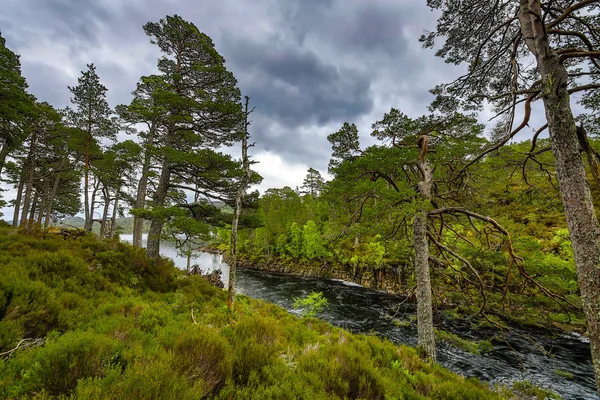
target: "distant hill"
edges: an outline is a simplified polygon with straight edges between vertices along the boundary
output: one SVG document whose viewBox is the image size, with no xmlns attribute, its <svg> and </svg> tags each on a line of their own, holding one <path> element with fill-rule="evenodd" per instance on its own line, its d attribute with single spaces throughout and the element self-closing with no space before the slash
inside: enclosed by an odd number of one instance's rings
<svg viewBox="0 0 600 400">
<path fill-rule="evenodd" d="M 126 217 L 122 218 L 117 218 L 116 223 L 118 228 L 121 227 L 120 232 L 124 234 L 129 234 L 133 233 L 133 217 Z M 80 229 L 84 227 L 85 219 L 76 216 L 67 218 L 60 222 L 54 225 L 59 226 L 72 227 Z M 145 221 L 143 232 L 148 233 L 150 226 L 150 221 Z M 97 233 L 99 232 L 100 228 L 100 224 L 94 223 L 92 230 Z"/>
</svg>

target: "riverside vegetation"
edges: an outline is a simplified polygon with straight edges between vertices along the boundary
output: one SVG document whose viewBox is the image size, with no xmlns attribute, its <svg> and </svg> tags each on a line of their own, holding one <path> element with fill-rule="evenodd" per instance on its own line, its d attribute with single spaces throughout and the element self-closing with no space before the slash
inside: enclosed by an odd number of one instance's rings
<svg viewBox="0 0 600 400">
<path fill-rule="evenodd" d="M 510 391 L 491 392 L 483 383 L 456 375 L 439 366 L 423 362 L 413 348 L 395 345 L 374 336 L 352 334 L 310 317 L 299 319 L 274 305 L 238 295 L 233 311 L 227 308 L 225 291 L 210 286 L 197 276 L 188 276 L 163 258 L 157 263 L 147 258 L 143 250 L 117 241 L 101 240 L 92 234 L 73 240 L 50 234 L 20 234 L 7 227 L 1 227 L 0 232 L 0 351 L 0 397 L 45 399 L 58 398 L 98 399 L 102 398 L 173 399 L 209 398 L 271 399 L 292 398 L 318 399 L 345 398 L 392 399 L 498 399 L 513 396 Z"/>
<path fill-rule="evenodd" d="M 442 219 L 445 231 L 440 241 L 467 260 L 475 273 L 466 268 L 461 260 L 449 255 L 432 253 L 431 273 L 434 307 L 466 317 L 477 313 L 485 301 L 486 323 L 510 322 L 552 329 L 585 331 L 573 254 L 559 197 L 553 181 L 547 178 L 553 174 L 553 157 L 547 153 L 538 159 L 547 170 L 521 157 L 531 146 L 529 141 L 505 146 L 479 163 L 477 174 L 471 174 L 468 195 L 455 200 L 455 204 L 467 206 L 481 214 L 490 215 L 511 233 L 510 239 L 493 231 L 488 222 L 456 218 Z M 325 184 L 320 176 L 309 171 L 303 188 L 272 189 L 259 199 L 259 208 L 251 213 L 256 227 L 240 231 L 240 264 L 249 267 L 312 276 L 334 277 L 356 282 L 365 286 L 406 296 L 414 297 L 415 278 L 412 269 L 411 236 L 406 232 L 409 206 L 397 206 L 391 211 L 385 195 L 386 183 L 372 182 L 368 177 L 351 182 L 355 177 L 368 171 L 367 167 L 338 173 L 334 180 Z M 544 288 L 538 286 L 524 276 L 513 263 L 506 247 L 509 239 L 514 253 L 522 259 L 523 270 Z M 228 250 L 229 228 L 220 228 L 212 246 Z M 591 185 L 594 197 L 600 196 L 598 185 Z M 481 291 L 476 282 L 477 277 L 481 278 L 485 290 Z M 540 140 L 540 145 L 545 146 L 548 140 Z M 544 289 L 552 293 L 554 298 L 548 296 Z"/>
<path fill-rule="evenodd" d="M 140 77 L 131 102 L 111 108 L 94 64 L 90 64 L 71 88 L 72 108 L 58 110 L 28 93 L 18 58 L 0 35 L 0 170 L 2 181 L 15 187 L 13 226 L 34 234 L 58 218 L 75 215 L 83 209 L 85 232 L 99 224 L 100 236 L 113 239 L 117 234 L 117 216 L 127 209 L 133 216 L 133 244 L 141 248 L 144 223 L 150 222 L 146 254 L 158 263 L 151 279 L 161 277 L 160 241 L 177 237 L 179 250 L 191 252 L 190 243 L 211 239 L 218 228 L 216 246 L 227 248 L 235 266 L 239 221 L 239 259 L 242 263 L 291 272 L 340 277 L 416 298 L 419 352 L 435 364 L 434 319 L 439 308 L 481 319 L 503 330 L 506 320 L 585 331 L 590 341 L 597 379 L 600 383 L 600 274 L 600 229 L 593 203 L 600 185 L 599 153 L 594 150 L 600 104 L 597 25 L 600 17 L 595 1 L 568 2 L 522 1 L 516 11 L 512 2 L 444 1 L 426 2 L 441 11 L 436 31 L 422 36 L 424 47 L 434 47 L 436 37 L 448 38 L 437 53 L 451 63 L 469 64 L 468 74 L 432 89 L 436 97 L 427 116 L 409 116 L 393 107 L 372 125 L 370 147 L 361 146 L 357 127 L 348 121 L 328 136 L 333 151 L 329 167 L 333 179 L 326 184 L 318 171 L 310 168 L 302 191 L 285 188 L 268 190 L 259 201 L 257 191 L 244 196 L 247 188 L 262 181 L 247 155 L 249 97 L 242 108 L 240 89 L 211 39 L 191 23 L 176 15 L 142 26 L 150 41 L 161 51 L 156 74 Z M 531 141 L 506 145 L 530 123 L 531 103 L 543 99 L 548 124 L 537 127 Z M 475 113 L 487 101 L 497 113 L 497 122 L 487 139 Z M 587 114 L 579 115 L 576 129 L 568 95 L 579 92 Z M 221 150 L 242 142 L 243 163 Z M 230 305 L 232 309 L 236 268 L 231 268 Z M 118 142 L 118 132 L 136 134 L 135 140 Z M 516 105 L 524 105 L 522 123 L 515 121 Z M 476 35 L 463 28 L 479 20 Z M 42 337 L 34 336 L 22 346 L 38 345 Z M 18 327 L 1 334 L 18 337 Z M 536 64 L 520 62 L 536 55 Z M 547 128 L 550 140 L 538 137 Z M 101 267 L 113 261 L 99 260 Z"/>
</svg>

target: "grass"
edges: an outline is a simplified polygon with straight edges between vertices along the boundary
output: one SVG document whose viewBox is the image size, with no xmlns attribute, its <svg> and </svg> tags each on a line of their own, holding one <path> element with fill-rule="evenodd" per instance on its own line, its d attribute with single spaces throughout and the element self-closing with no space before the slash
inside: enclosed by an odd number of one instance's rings
<svg viewBox="0 0 600 400">
<path fill-rule="evenodd" d="M 226 306 L 226 292 L 209 285 L 197 276 L 186 276 L 167 261 L 152 262 L 146 258 L 143 251 L 123 243 L 99 240 L 93 236 L 67 240 L 51 235 L 24 236 L 6 228 L 0 228 L 0 334 L 0 353 L 11 352 L 0 357 L 0 398 L 76 399 L 195 399 L 199 398 L 238 399 L 496 399 L 506 396 L 490 391 L 486 384 L 454 374 L 439 366 L 424 363 L 413 348 L 398 346 L 374 336 L 354 335 L 314 318 L 297 318 L 275 305 L 238 295 L 232 312 Z M 31 346 L 12 351 L 23 338 L 40 339 Z"/>
</svg>

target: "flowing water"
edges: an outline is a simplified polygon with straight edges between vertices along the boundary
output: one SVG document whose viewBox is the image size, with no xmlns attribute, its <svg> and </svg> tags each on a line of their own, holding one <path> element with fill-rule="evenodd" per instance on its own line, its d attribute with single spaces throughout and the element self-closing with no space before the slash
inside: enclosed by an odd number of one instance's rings
<svg viewBox="0 0 600 400">
<path fill-rule="evenodd" d="M 435 323 L 441 328 L 465 339 L 477 341 L 492 338 L 493 350 L 481 355 L 469 353 L 444 342 L 438 344 L 438 362 L 453 371 L 468 377 L 475 377 L 493 384 L 502 383 L 510 384 L 518 380 L 527 380 L 538 386 L 551 389 L 566 399 L 597 399 L 589 346 L 586 339 L 576 335 L 568 334 L 551 335 L 546 332 L 532 329 L 516 329 L 512 332 L 506 332 L 503 341 L 501 332 L 496 329 L 472 327 L 468 322 L 442 318 Z M 355 333 L 371 333 L 384 337 L 397 344 L 416 345 L 417 332 L 414 320 L 415 306 L 409 303 L 402 304 L 401 298 L 342 281 L 317 278 L 307 278 L 238 268 L 238 285 L 237 292 L 255 298 L 270 301 L 294 313 L 299 313 L 291 307 L 295 297 L 303 297 L 314 291 L 322 292 L 329 302 L 329 307 L 318 316 L 324 320 Z M 198 264 L 205 273 L 220 268 L 226 286 L 229 267 L 218 254 L 198 253 L 191 263 Z M 179 268 L 186 268 L 186 259 L 178 256 L 172 244 L 164 243 L 160 245 L 162 254 L 173 259 Z M 131 241 L 131 235 L 121 235 L 121 239 Z M 568 378 L 564 373 L 573 374 Z"/>
</svg>

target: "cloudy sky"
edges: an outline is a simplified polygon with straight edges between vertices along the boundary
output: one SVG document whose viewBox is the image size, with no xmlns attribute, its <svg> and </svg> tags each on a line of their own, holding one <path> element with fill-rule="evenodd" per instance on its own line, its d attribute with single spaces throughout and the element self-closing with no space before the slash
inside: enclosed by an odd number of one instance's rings
<svg viewBox="0 0 600 400">
<path fill-rule="evenodd" d="M 251 135 L 256 144 L 252 154 L 259 163 L 256 168 L 265 178 L 260 191 L 270 187 L 300 186 L 309 166 L 320 170 L 325 177 L 331 149 L 326 137 L 346 121 L 356 123 L 360 129 L 363 144 L 370 143 L 369 127 L 393 106 L 414 117 L 424 114 L 432 98 L 428 90 L 438 83 L 447 82 L 458 76 L 462 69 L 446 64 L 429 50 L 422 49 L 417 39 L 425 30 L 434 28 L 437 14 L 426 7 L 425 0 L 254 0 L 250 2 L 226 0 L 2 0 L 0 28 L 9 48 L 21 55 L 22 70 L 35 96 L 58 107 L 69 105 L 69 86 L 76 86 L 77 78 L 88 63 L 95 63 L 102 82 L 109 88 L 108 97 L 111 106 L 129 102 L 139 76 L 155 73 L 159 52 L 140 28 L 148 21 L 157 21 L 167 15 L 178 14 L 210 36 L 238 80 L 243 95 L 250 95 L 256 110 L 252 117 Z"/>
</svg>

